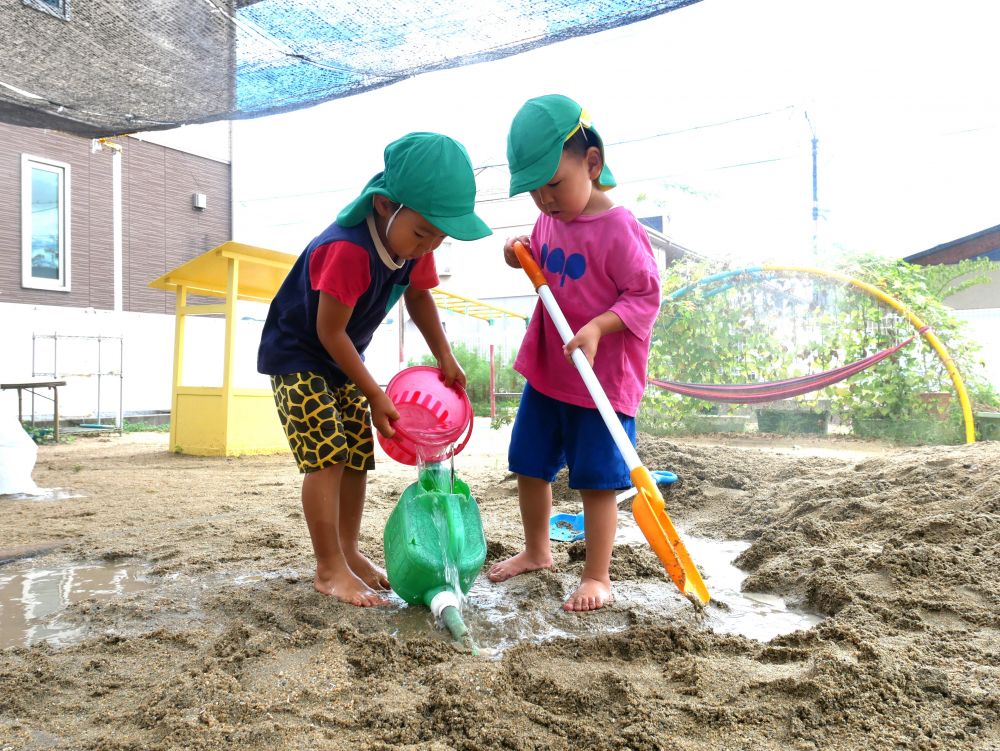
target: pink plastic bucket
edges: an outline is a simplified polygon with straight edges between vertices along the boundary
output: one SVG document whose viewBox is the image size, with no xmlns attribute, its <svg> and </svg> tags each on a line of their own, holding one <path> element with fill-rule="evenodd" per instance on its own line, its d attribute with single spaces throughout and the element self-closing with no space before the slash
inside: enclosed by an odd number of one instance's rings
<svg viewBox="0 0 1000 751">
<path fill-rule="evenodd" d="M 386 438 L 376 431 L 378 441 L 388 455 L 403 464 L 416 465 L 419 459 L 426 461 L 441 461 L 462 451 L 471 436 L 473 411 L 466 392 L 460 387 L 446 387 L 442 372 L 437 368 L 429 366 L 414 366 L 398 372 L 387 385 L 386 393 L 393 402 L 401 416 L 391 424 L 396 431 L 392 438 Z"/>
</svg>

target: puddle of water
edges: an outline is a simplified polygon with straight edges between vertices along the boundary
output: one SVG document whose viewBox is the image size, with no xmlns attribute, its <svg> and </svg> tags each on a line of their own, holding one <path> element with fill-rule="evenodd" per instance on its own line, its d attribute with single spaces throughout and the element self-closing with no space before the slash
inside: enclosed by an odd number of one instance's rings
<svg viewBox="0 0 1000 751">
<path fill-rule="evenodd" d="M 669 581 L 647 580 L 614 583 L 615 597 L 624 607 L 614 608 L 593 617 L 561 612 L 561 602 L 547 596 L 531 600 L 531 607 L 524 608 L 524 597 L 515 593 L 527 580 L 514 579 L 497 585 L 481 574 L 465 598 L 463 617 L 474 639 L 486 656 L 498 656 L 517 643 L 546 641 L 556 638 L 613 633 L 627 629 L 629 621 L 628 610 L 641 609 L 665 620 L 691 608 Z M 681 534 L 713 598 L 705 611 L 705 625 L 716 632 L 738 634 L 764 642 L 783 634 L 812 627 L 822 619 L 818 616 L 789 608 L 781 597 L 770 594 L 739 591 L 746 574 L 731 563 L 750 544 L 743 541 L 721 541 Z M 403 638 L 438 633 L 444 640 L 448 637 L 435 623 L 428 608 L 409 606 L 392 593 L 388 598 L 397 609 L 388 617 L 391 634 Z M 630 516 L 622 514 L 615 544 L 646 545 L 645 538 Z M 576 583 L 567 576 L 566 587 Z"/>
<path fill-rule="evenodd" d="M 504 584 L 495 584 L 482 575 L 477 579 L 468 596 L 471 605 L 463 615 L 477 644 L 498 654 L 522 642 L 543 642 L 561 637 L 574 638 L 619 632 L 627 628 L 629 617 L 623 609 L 609 610 L 597 618 L 562 611 L 562 598 L 545 597 L 534 599 L 526 610 L 521 597 L 512 596 Z M 567 590 L 576 583 L 575 579 L 567 578 Z"/>
<path fill-rule="evenodd" d="M 782 597 L 767 593 L 743 592 L 740 587 L 747 574 L 732 563 L 751 543 L 743 541 L 723 541 L 692 536 L 678 530 L 692 559 L 703 577 L 712 599 L 706 609 L 706 625 L 716 632 L 738 634 L 760 641 L 766 642 L 780 635 L 811 628 L 822 620 L 820 616 L 789 608 Z M 651 582 L 631 582 L 623 585 L 616 584 L 615 590 L 618 597 L 654 608 L 669 607 L 678 600 L 672 584 L 667 586 Z M 646 544 L 643 534 L 630 518 L 623 515 L 616 537 L 616 544 Z"/>
<path fill-rule="evenodd" d="M 36 568 L 18 572 L 0 572 L 0 648 L 31 645 L 44 639 L 61 646 L 82 638 L 82 629 L 62 622 L 60 617 L 69 605 L 89 598 L 104 601 L 150 588 L 154 585 L 142 578 L 147 567 L 134 564 L 75 564 L 62 567 Z"/>
<path fill-rule="evenodd" d="M 498 657 L 509 648 L 524 642 L 543 642 L 559 637 L 575 638 L 587 634 L 612 633 L 626 628 L 627 617 L 623 611 L 610 626 L 606 619 L 598 623 L 560 612 L 561 602 L 554 603 L 551 613 L 535 608 L 523 610 L 518 607 L 518 598 L 511 595 L 506 585 L 491 582 L 481 574 L 464 598 L 463 619 L 483 657 Z M 398 609 L 388 617 L 391 635 L 401 638 L 436 635 L 445 640 L 449 639 L 447 632 L 434 619 L 428 608 L 408 605 L 393 593 L 387 597 Z"/>
<path fill-rule="evenodd" d="M 763 642 L 791 632 L 810 629 L 822 620 L 821 616 L 789 607 L 782 597 L 768 593 L 741 591 L 740 587 L 747 574 L 733 565 L 732 561 L 751 544 L 744 541 L 719 541 L 702 538 L 691 538 L 686 545 L 695 562 L 704 559 L 710 574 L 707 584 L 714 599 L 707 609 L 709 627 L 718 632 L 739 634 Z M 728 610 L 718 607 L 716 601 L 728 606 Z"/>
<path fill-rule="evenodd" d="M 21 493 L 0 495 L 0 501 L 60 501 L 85 497 L 84 495 L 67 488 L 38 488 L 37 493 Z"/>
<path fill-rule="evenodd" d="M 516 644 L 618 632 L 629 627 L 630 611 L 641 610 L 667 620 L 691 607 L 667 581 L 644 580 L 615 583 L 615 595 L 624 607 L 611 608 L 595 618 L 562 612 L 560 599 L 541 590 L 526 597 L 523 587 L 539 587 L 537 580 L 517 578 L 501 584 L 491 583 L 482 573 L 464 600 L 463 616 L 475 640 L 486 655 L 498 655 Z M 149 564 L 80 564 L 0 572 L 0 649 L 47 640 L 61 646 L 84 638 L 84 628 L 62 619 L 67 606 L 89 598 L 104 601 L 152 588 L 155 584 L 145 579 Z M 739 591 L 746 574 L 731 563 L 750 544 L 742 541 L 720 541 L 684 535 L 684 540 L 714 599 L 705 610 L 705 625 L 718 632 L 739 634 L 765 642 L 779 635 L 812 627 L 821 620 L 818 616 L 788 608 L 781 596 Z M 448 634 L 435 624 L 428 608 L 407 606 L 399 597 L 391 595 L 392 608 L 387 617 L 390 632 L 403 638 L 436 633 L 444 640 Z M 222 577 L 235 586 L 252 586 L 278 577 L 297 578 L 294 571 L 251 571 Z M 646 545 L 641 532 L 628 515 L 623 515 L 615 543 Z M 175 574 L 156 581 L 177 583 L 186 577 Z M 201 590 L 213 583 L 210 577 L 199 577 Z M 567 575 L 562 583 L 567 591 L 576 581 Z"/>
</svg>

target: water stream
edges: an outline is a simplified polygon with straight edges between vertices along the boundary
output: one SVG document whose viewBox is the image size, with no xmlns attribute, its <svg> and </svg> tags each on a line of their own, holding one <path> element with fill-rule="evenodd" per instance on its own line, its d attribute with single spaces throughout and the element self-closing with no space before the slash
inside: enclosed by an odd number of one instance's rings
<svg viewBox="0 0 1000 751">
<path fill-rule="evenodd" d="M 446 504 L 450 500 L 440 494 L 446 492 L 453 495 L 455 491 L 455 480 L 453 460 L 450 468 L 445 468 L 441 462 L 426 462 L 420 457 L 417 467 L 419 478 L 429 478 L 438 475 L 433 481 L 424 484 L 425 489 L 438 491 L 433 504 L 433 520 L 438 533 L 438 538 L 444 564 L 444 576 L 446 584 L 454 593 L 461 607 L 464 605 L 465 596 L 462 592 L 458 564 L 452 553 L 450 541 L 450 530 L 447 517 Z M 439 479 L 442 475 L 448 478 L 447 488 L 442 486 Z"/>
</svg>

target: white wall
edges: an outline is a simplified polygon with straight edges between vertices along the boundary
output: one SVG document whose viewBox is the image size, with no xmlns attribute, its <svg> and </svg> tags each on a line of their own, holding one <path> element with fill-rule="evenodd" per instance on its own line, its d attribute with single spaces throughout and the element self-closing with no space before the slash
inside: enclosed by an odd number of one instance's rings
<svg viewBox="0 0 1000 751">
<path fill-rule="evenodd" d="M 970 338 L 978 342 L 982 348 L 980 355 L 984 363 L 986 375 L 996 388 L 1000 390 L 1000 307 L 989 309 L 982 308 L 978 309 L 956 310 L 952 312 L 955 317 L 966 322 L 967 326 L 965 332 Z"/>
<path fill-rule="evenodd" d="M 984 363 L 986 376 L 996 388 L 1000 390 L 1000 270 L 989 273 L 993 280 L 990 284 L 977 285 L 957 294 L 948 297 L 943 301 L 953 308 L 955 317 L 966 322 L 965 334 L 981 346 L 980 356 Z"/>
<path fill-rule="evenodd" d="M 159 314 L 127 313 L 46 306 L 0 304 L 0 384 L 31 380 L 33 372 L 50 379 L 53 372 L 68 385 L 59 388 L 60 414 L 63 418 L 97 418 L 98 396 L 103 420 L 114 419 L 120 407 L 125 414 L 169 410 L 171 405 L 174 334 L 174 316 Z M 184 385 L 221 386 L 224 319 L 188 317 L 184 375 Z M 240 305 L 237 334 L 235 386 L 268 388 L 268 378 L 256 373 L 256 354 L 263 317 L 263 306 Z M 17 395 L 15 390 L 0 391 L 0 415 L 17 415 Z M 49 419 L 53 411 L 51 402 L 36 396 L 34 404 L 36 419 Z M 98 385 L 97 373 L 99 345 L 101 373 L 122 372 L 123 379 L 103 374 Z M 23 406 L 26 418 L 31 413 L 31 397 L 25 392 Z M 118 341 L 77 338 L 74 337 L 122 337 L 121 347 Z M 59 339 L 43 338 L 57 333 Z M 46 388 L 38 393 L 51 395 Z"/>
<path fill-rule="evenodd" d="M 98 341 L 90 337 L 108 337 L 101 342 L 101 373 L 122 372 L 123 379 L 104 374 L 100 380 L 100 411 L 104 422 L 116 420 L 120 403 L 123 415 L 168 411 L 171 406 L 174 336 L 173 315 L 128 313 L 0 303 L 0 383 L 13 383 L 56 375 L 68 384 L 59 388 L 60 418 L 97 420 L 98 380 L 95 374 L 98 369 Z M 182 382 L 186 386 L 222 386 L 224 319 L 188 316 Z M 256 356 L 267 306 L 239 303 L 235 355 L 235 387 L 269 388 L 269 378 L 256 372 Z M 483 321 L 441 310 L 449 338 L 486 351 L 491 337 L 499 351 L 510 352 L 519 345 L 525 324 L 515 319 L 491 327 Z M 366 362 L 376 380 L 384 386 L 399 369 L 399 307 L 380 326 L 366 354 Z M 417 359 L 428 352 L 420 333 L 406 317 L 403 364 Z M 535 303 L 534 293 L 525 297 L 496 299 L 492 303 L 529 314 Z M 0 391 L 0 416 L 17 416 L 17 395 L 15 390 Z M 53 413 L 52 402 L 37 396 L 33 402 L 36 420 L 49 420 Z M 31 396 L 23 392 L 24 419 L 31 417 Z M 37 392 L 50 397 L 48 388 Z"/>
<path fill-rule="evenodd" d="M 993 309 L 1000 308 L 1000 270 L 986 274 L 994 280 L 987 284 L 976 285 L 954 295 L 948 297 L 944 300 L 948 305 L 959 310 L 978 309 Z"/>
</svg>

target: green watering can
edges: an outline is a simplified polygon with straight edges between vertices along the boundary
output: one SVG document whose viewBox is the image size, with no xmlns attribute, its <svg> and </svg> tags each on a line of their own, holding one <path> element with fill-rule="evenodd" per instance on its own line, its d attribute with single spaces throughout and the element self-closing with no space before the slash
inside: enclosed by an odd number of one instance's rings
<svg viewBox="0 0 1000 751">
<path fill-rule="evenodd" d="M 456 640 L 463 640 L 468 632 L 461 618 L 458 588 L 463 594 L 468 592 L 485 561 L 486 545 L 479 508 L 467 485 L 455 477 L 451 469 L 439 463 L 422 465 L 417 481 L 406 488 L 386 522 L 383 538 L 387 575 L 393 590 L 409 604 L 429 606 L 436 617 L 443 621 Z"/>
</svg>

